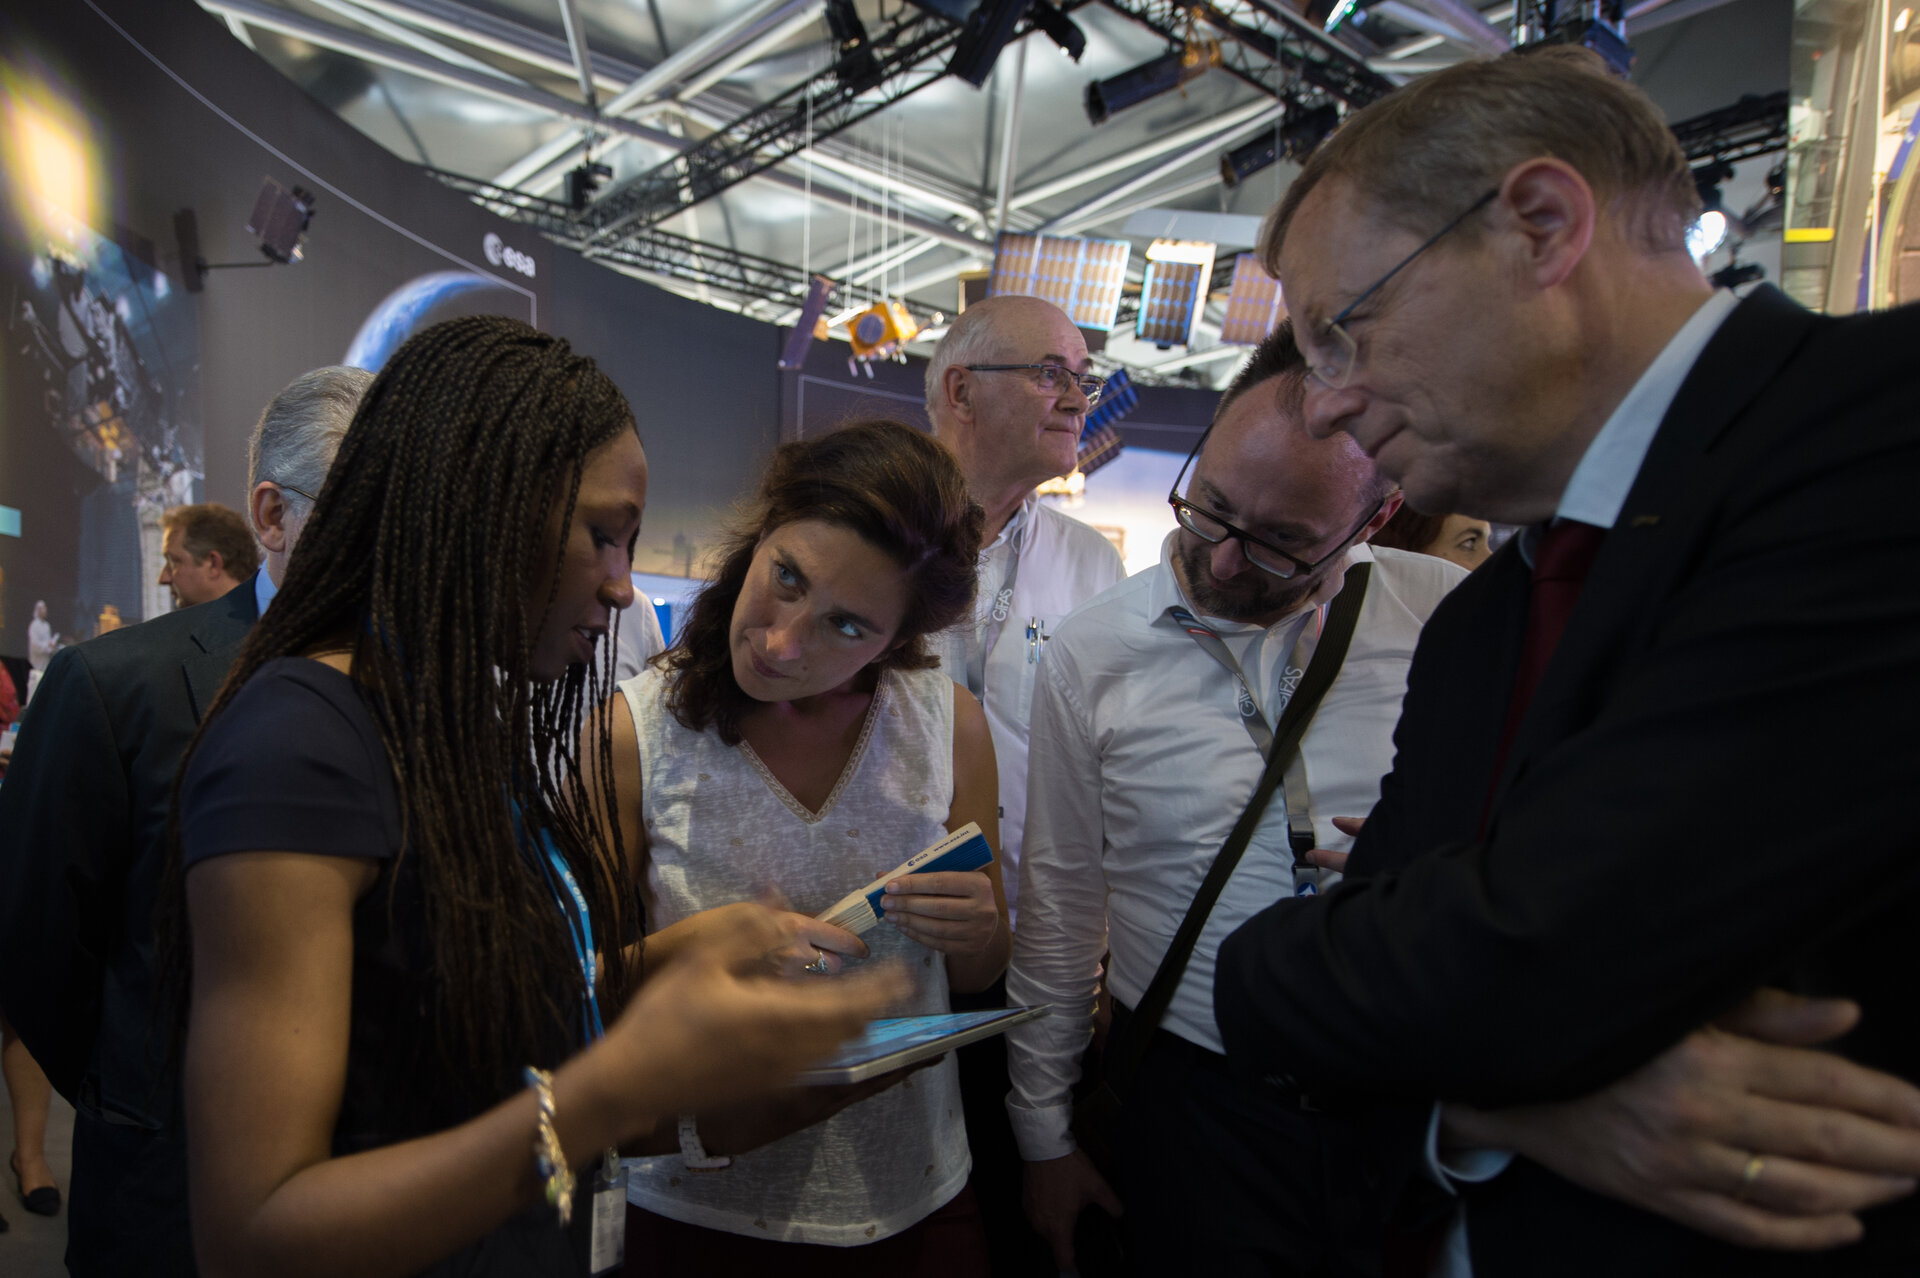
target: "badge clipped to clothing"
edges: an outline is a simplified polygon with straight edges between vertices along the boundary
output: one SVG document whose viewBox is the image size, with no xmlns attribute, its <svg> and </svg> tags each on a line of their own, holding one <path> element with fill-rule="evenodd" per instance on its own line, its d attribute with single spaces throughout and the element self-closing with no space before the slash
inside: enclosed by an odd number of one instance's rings
<svg viewBox="0 0 1920 1278">
<path fill-rule="evenodd" d="M 592 1180 L 592 1205 L 589 1273 L 595 1278 L 620 1271 L 624 1265 L 624 1242 L 627 1207 L 628 1172 L 614 1149 L 608 1149 Z"/>
</svg>

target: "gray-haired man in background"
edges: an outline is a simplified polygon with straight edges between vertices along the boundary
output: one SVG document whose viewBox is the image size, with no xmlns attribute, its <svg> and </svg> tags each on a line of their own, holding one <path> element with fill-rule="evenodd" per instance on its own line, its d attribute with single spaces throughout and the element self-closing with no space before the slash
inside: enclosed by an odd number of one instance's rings
<svg viewBox="0 0 1920 1278">
<path fill-rule="evenodd" d="M 973 497 L 987 512 L 974 615 L 935 638 L 931 646 L 949 675 L 982 699 L 999 764 L 1000 856 L 1013 926 L 1018 929 L 1018 868 L 1026 806 L 1029 720 L 1040 653 L 1065 615 L 1124 578 L 1121 557 L 1103 534 L 1038 500 L 1037 485 L 1073 470 L 1087 413 L 1101 392 L 1101 379 L 1090 372 L 1085 340 L 1068 315 L 1043 299 L 1009 294 L 970 305 L 936 346 L 925 376 L 927 410 L 937 438 L 956 456 Z M 1051 1273 L 1047 1250 L 1028 1228 L 1020 1204 L 1020 1163 L 1002 1103 L 1008 1088 L 1003 1041 L 996 1038 L 961 1051 L 959 1060 L 974 1176 L 996 1274 Z M 1005 984 L 955 1006 L 1002 1006 Z"/>
<path fill-rule="evenodd" d="M 248 515 L 266 553 L 263 568 L 220 598 L 55 653 L 24 721 L 0 804 L 0 1007 L 57 1089 L 76 1106 L 67 1265 L 73 1275 L 186 1275 L 195 1272 L 187 1209 L 186 1163 L 177 1084 L 168 1072 L 161 1036 L 150 1035 L 154 952 L 150 922 L 162 878 L 172 783 L 178 763 L 249 630 L 273 598 L 299 535 L 372 374 L 335 366 L 298 377 L 265 410 L 250 439 Z"/>
</svg>

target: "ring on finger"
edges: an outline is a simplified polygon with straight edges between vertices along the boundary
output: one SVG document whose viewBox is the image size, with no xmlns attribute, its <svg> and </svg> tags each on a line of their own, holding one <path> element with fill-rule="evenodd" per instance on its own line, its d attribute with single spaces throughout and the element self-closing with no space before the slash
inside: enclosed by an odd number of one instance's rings
<svg viewBox="0 0 1920 1278">
<path fill-rule="evenodd" d="M 1755 1153 L 1748 1158 L 1743 1168 L 1736 1197 L 1742 1200 L 1748 1199 L 1756 1188 L 1763 1169 L 1765 1160 L 1762 1155 Z"/>
<path fill-rule="evenodd" d="M 816 946 L 816 956 L 815 960 L 804 966 L 802 970 L 811 974 L 824 975 L 828 973 L 828 961 L 826 952 Z"/>
</svg>

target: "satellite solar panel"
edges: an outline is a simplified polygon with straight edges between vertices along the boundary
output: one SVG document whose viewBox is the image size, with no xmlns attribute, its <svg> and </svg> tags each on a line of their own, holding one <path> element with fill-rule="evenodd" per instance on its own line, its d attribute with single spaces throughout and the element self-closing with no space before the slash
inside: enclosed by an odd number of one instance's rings
<svg viewBox="0 0 1920 1278">
<path fill-rule="evenodd" d="M 1114 324 L 1131 244 L 1125 241 L 1008 232 L 999 235 L 987 295 L 1034 295 L 1061 307 L 1080 327 L 1110 332 Z"/>
<path fill-rule="evenodd" d="M 1224 344 L 1258 345 L 1287 314 L 1279 282 L 1265 272 L 1254 253 L 1243 253 L 1237 256 L 1220 339 Z"/>
</svg>

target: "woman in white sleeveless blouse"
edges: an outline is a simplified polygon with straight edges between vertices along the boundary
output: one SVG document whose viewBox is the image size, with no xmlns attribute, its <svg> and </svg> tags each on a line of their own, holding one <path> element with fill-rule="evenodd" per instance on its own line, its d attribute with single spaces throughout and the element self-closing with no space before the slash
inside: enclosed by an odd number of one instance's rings
<svg viewBox="0 0 1920 1278">
<path fill-rule="evenodd" d="M 775 895 L 789 904 L 795 947 L 828 980 L 844 963 L 879 958 L 906 966 L 916 989 L 903 1014 L 946 1012 L 949 992 L 985 989 L 1003 972 L 1012 947 L 999 871 L 918 875 L 900 882 L 880 924 L 861 939 L 810 918 L 951 830 L 976 821 L 997 847 L 997 781 L 990 737 L 980 704 L 932 665 L 921 639 L 948 626 L 970 606 L 982 519 L 951 456 L 922 433 L 894 422 L 866 422 L 779 449 L 761 486 L 757 505 L 699 600 L 680 644 L 622 687 L 612 709 L 614 756 L 618 801 L 626 847 L 646 847 L 650 965 L 698 934 L 728 926 L 727 906 Z M 966 1183 L 970 1167 L 955 1067 L 951 1057 L 765 1145 L 719 1115 L 697 1121 L 688 1153 L 630 1163 L 628 1272 L 770 1272 L 984 1274 L 984 1247 Z M 730 1167 L 698 1170 L 703 1145 L 709 1162 L 733 1152 Z M 824 1111 L 829 1099 L 800 1098 Z"/>
</svg>

